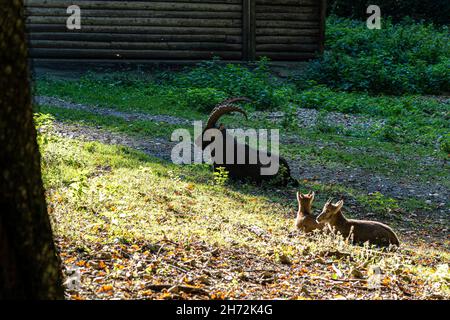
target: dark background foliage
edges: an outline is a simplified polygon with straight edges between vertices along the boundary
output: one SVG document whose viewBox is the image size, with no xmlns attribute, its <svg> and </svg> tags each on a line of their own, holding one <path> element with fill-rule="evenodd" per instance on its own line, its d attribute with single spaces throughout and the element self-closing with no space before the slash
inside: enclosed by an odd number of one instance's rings
<svg viewBox="0 0 450 320">
<path fill-rule="evenodd" d="M 422 20 L 442 25 L 450 23 L 450 0 L 379 0 L 375 1 L 363 0 L 328 0 L 328 10 L 329 14 L 335 14 L 339 16 L 360 19 L 365 19 L 367 16 L 366 10 L 369 5 L 374 4 L 380 6 L 382 14 L 382 16 L 388 16 L 392 18 L 394 22 L 398 22 L 407 16 L 417 21 Z"/>
</svg>

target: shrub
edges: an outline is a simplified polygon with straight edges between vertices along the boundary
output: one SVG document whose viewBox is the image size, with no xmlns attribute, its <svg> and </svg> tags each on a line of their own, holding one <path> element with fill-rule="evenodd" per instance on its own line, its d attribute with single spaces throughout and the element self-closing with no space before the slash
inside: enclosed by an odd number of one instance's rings
<svg viewBox="0 0 450 320">
<path fill-rule="evenodd" d="M 450 154 L 450 133 L 448 133 L 446 134 L 440 138 L 440 149 L 444 152 Z"/>
<path fill-rule="evenodd" d="M 321 84 L 325 84 L 331 87 L 347 91 L 363 91 L 377 94 L 381 93 L 397 95 L 407 93 L 435 94 L 448 91 L 450 87 L 450 75 L 448 71 L 450 67 L 450 38 L 447 27 L 437 29 L 431 25 L 404 23 L 395 25 L 388 21 L 384 21 L 382 30 L 368 30 L 363 22 L 354 20 L 333 17 L 329 18 L 327 22 L 327 30 L 326 51 L 322 58 L 312 63 L 305 73 L 296 78 L 298 85 L 303 86 L 306 81 L 311 79 Z"/>
<path fill-rule="evenodd" d="M 226 184 L 229 180 L 229 174 L 225 167 L 218 167 L 214 173 L 213 172 L 214 182 L 217 186 L 218 185 L 222 186 Z"/>
<path fill-rule="evenodd" d="M 210 112 L 216 105 L 225 100 L 227 96 L 224 92 L 217 90 L 213 88 L 188 88 L 185 94 L 185 100 L 188 107 L 189 108 L 203 112 Z"/>
<path fill-rule="evenodd" d="M 244 96 L 253 100 L 256 108 L 261 110 L 270 109 L 274 109 L 281 106 L 287 102 L 287 98 L 286 89 L 277 89 L 277 80 L 272 77 L 268 67 L 268 59 L 261 59 L 253 70 L 242 65 L 236 64 L 220 64 L 218 60 L 214 60 L 201 63 L 194 68 L 188 69 L 181 73 L 170 78 L 171 84 L 179 88 L 190 89 L 211 88 L 222 92 L 231 97 Z"/>
<path fill-rule="evenodd" d="M 366 10 L 369 5 L 374 4 L 380 6 L 383 17 L 391 17 L 395 22 L 399 22 L 407 16 L 418 21 L 423 20 L 443 25 L 450 23 L 450 2 L 446 0 L 379 0 L 375 2 L 367 0 L 332 0 L 328 2 L 328 12 L 342 17 L 364 19 L 368 17 Z"/>
</svg>

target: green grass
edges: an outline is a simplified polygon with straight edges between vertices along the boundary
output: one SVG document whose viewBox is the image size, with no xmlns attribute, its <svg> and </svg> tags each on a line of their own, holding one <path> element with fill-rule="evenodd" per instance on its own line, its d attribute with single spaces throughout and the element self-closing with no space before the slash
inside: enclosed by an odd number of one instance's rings
<svg viewBox="0 0 450 320">
<path fill-rule="evenodd" d="M 152 79 L 144 75 L 111 73 L 113 75 L 107 75 L 89 74 L 80 79 L 74 80 L 56 80 L 49 78 L 40 78 L 36 84 L 36 94 L 41 95 L 55 96 L 85 104 L 89 104 L 111 108 L 121 111 L 137 111 L 154 114 L 165 114 L 195 119 L 200 115 L 193 110 L 186 109 L 186 104 L 181 91 L 176 88 L 172 88 L 169 86 L 160 86 L 154 83 Z"/>
<path fill-rule="evenodd" d="M 293 196 L 270 189 L 265 190 L 249 185 L 215 184 L 213 175 L 207 166 L 176 166 L 123 147 L 105 145 L 95 142 L 85 142 L 59 137 L 46 133 L 41 142 L 43 175 L 54 231 L 59 242 L 64 244 L 61 250 L 67 264 L 75 262 L 89 272 L 83 273 L 83 293 L 77 294 L 88 297 L 102 290 L 102 286 L 109 284 L 110 277 L 117 277 L 114 290 L 121 291 L 121 270 L 134 262 L 128 258 L 108 258 L 109 253 L 119 242 L 122 251 L 171 239 L 166 250 L 155 250 L 150 261 L 158 261 L 158 265 L 151 264 L 152 279 L 166 279 L 180 268 L 188 268 L 190 259 L 201 261 L 203 252 L 191 249 L 199 242 L 220 250 L 243 250 L 271 264 L 279 273 L 280 280 L 276 280 L 270 287 L 281 289 L 273 291 L 264 286 L 254 294 L 248 285 L 249 281 L 242 281 L 238 272 L 233 282 L 223 282 L 216 289 L 214 284 L 207 287 L 211 290 L 221 290 L 233 298 L 232 292 L 240 287 L 240 294 L 260 298 L 281 297 L 279 292 L 283 291 L 283 297 L 297 296 L 286 288 L 286 281 L 293 289 L 298 283 L 297 272 L 305 273 L 313 281 L 318 274 L 323 278 L 336 278 L 331 263 L 340 268 L 345 277 L 353 277 L 355 268 L 365 277 L 369 275 L 370 265 L 381 265 L 383 270 L 383 277 L 391 281 L 400 276 L 410 277 L 410 283 L 404 286 L 419 287 L 413 297 L 428 298 L 431 294 L 448 297 L 448 270 L 443 273 L 440 266 L 449 258 L 447 253 L 422 249 L 414 250 L 404 249 L 387 254 L 367 248 L 349 245 L 341 239 L 319 234 L 311 236 L 298 235 L 293 238 L 290 234 L 293 229 L 293 215 L 289 212 L 295 205 Z M 93 284 L 89 284 L 90 275 L 100 273 L 91 266 L 99 265 L 97 256 L 101 256 L 104 264 L 111 268 L 109 277 L 97 277 Z M 238 257 L 224 256 L 217 268 L 222 268 L 236 259 L 238 264 L 251 263 L 245 255 Z M 319 207 L 332 192 L 325 187 L 315 186 L 323 191 L 316 202 Z M 371 204 L 396 206 L 378 194 L 374 196 Z M 318 270 L 312 267 L 305 271 L 305 261 L 318 261 Z M 328 256 L 328 252 L 339 252 L 350 257 L 346 259 Z M 145 272 L 129 281 L 136 283 L 147 277 Z M 192 264 L 189 268 L 201 273 L 205 270 Z M 336 293 L 324 292 L 322 297 L 334 297 Z M 365 295 L 367 290 L 355 292 L 356 297 Z M 137 290 L 130 297 L 140 296 L 144 292 Z M 388 297 L 396 291 L 386 287 Z M 263 230 L 259 236 L 250 230 Z M 284 267 L 283 261 L 291 261 L 289 266 Z M 174 263 L 178 263 L 176 268 L 170 265 Z"/>
<path fill-rule="evenodd" d="M 289 131 L 290 136 L 295 134 L 302 144 L 281 144 L 281 154 L 290 158 L 298 158 L 309 163 L 322 164 L 340 167 L 350 166 L 385 175 L 417 180 L 424 181 L 431 179 L 439 181 L 447 186 L 448 167 L 443 167 L 439 159 L 445 156 L 429 147 L 380 141 L 374 138 L 369 139 L 362 137 L 349 137 L 337 135 L 333 132 L 319 132 L 315 130 L 293 129 Z M 105 116 L 82 110 L 72 110 L 50 106 L 40 106 L 40 112 L 52 114 L 56 119 L 68 122 L 98 127 L 111 131 L 144 137 L 170 138 L 171 134 L 175 129 L 182 128 L 188 129 L 193 134 L 193 126 L 173 125 L 148 121 L 130 121 L 114 116 Z M 273 128 L 282 129 L 280 125 L 269 123 L 263 120 L 253 120 L 247 121 L 240 116 L 226 117 L 223 122 L 228 125 L 262 128 Z M 437 159 L 429 164 L 418 165 L 416 162 L 427 155 Z M 333 144 L 332 148 L 316 146 L 317 140 L 324 144 Z"/>
<path fill-rule="evenodd" d="M 102 115 L 93 112 L 43 105 L 36 106 L 42 161 L 43 175 L 52 222 L 66 266 L 75 264 L 84 268 L 84 291 L 74 296 L 105 298 L 104 286 L 114 282 L 114 290 L 126 296 L 145 298 L 190 298 L 165 291 L 160 294 L 142 287 L 144 282 L 161 283 L 174 279 L 202 287 L 206 285 L 196 276 L 211 279 L 208 289 L 212 297 L 251 298 L 331 298 L 353 292 L 355 298 L 393 298 L 403 289 L 394 287 L 399 281 L 411 289 L 408 297 L 418 298 L 449 297 L 448 252 L 445 241 L 438 237 L 420 244 L 441 223 L 434 218 L 442 208 L 407 193 L 399 199 L 377 192 L 370 194 L 358 183 L 341 185 L 325 181 L 300 181 L 301 191 L 315 190 L 317 194 L 315 206 L 319 209 L 330 196 L 345 198 L 347 216 L 360 217 L 371 213 L 375 220 L 387 222 L 397 229 L 405 246 L 397 252 L 382 252 L 373 248 L 352 246 L 342 239 L 325 234 L 293 235 L 293 211 L 296 206 L 294 189 L 279 189 L 229 182 L 224 172 L 214 175 L 207 165 L 177 166 L 122 146 L 115 146 L 58 137 L 47 130 L 52 120 L 94 127 L 143 139 L 152 137 L 168 139 L 176 128 L 186 128 L 192 133 L 192 127 Z M 449 97 L 420 96 L 415 93 L 441 92 L 447 78 L 440 76 L 448 54 L 448 45 L 441 41 L 449 36 L 431 26 L 415 25 L 369 33 L 354 21 L 331 19 L 327 46 L 334 51 L 311 65 L 312 70 L 325 70 L 321 75 L 342 75 L 339 79 L 329 78 L 325 82 L 312 73 L 280 79 L 273 75 L 265 59 L 252 66 L 222 64 L 212 60 L 178 72 L 158 70 L 151 73 L 89 73 L 80 79 L 62 80 L 46 77 L 37 79 L 35 94 L 62 98 L 74 102 L 126 112 L 134 111 L 154 115 L 169 115 L 191 120 L 205 120 L 212 107 L 227 97 L 248 96 L 254 103 L 242 105 L 252 116 L 254 111 L 261 111 L 258 117 L 227 116 L 220 120 L 228 127 L 279 129 L 282 137 L 281 155 L 299 161 L 306 172 L 310 166 L 382 176 L 395 182 L 424 186 L 418 192 L 426 193 L 430 182 L 449 188 L 449 168 L 447 164 L 450 142 Z M 342 271 L 345 279 L 355 279 L 355 270 L 362 274 L 363 287 L 370 276 L 371 265 L 381 266 L 385 283 L 383 290 L 359 289 L 333 282 L 337 279 L 336 268 Z M 355 116 L 378 125 L 345 128 L 339 123 L 326 123 L 324 119 L 331 112 L 339 112 L 343 118 Z M 304 128 L 297 125 L 296 114 L 299 107 L 319 110 L 319 120 L 316 126 Z M 242 269 L 244 265 L 252 269 L 275 269 L 272 283 L 264 285 Z M 392 52 L 385 48 L 380 56 L 374 55 L 374 48 L 388 38 L 390 47 L 398 40 L 406 50 Z M 281 111 L 285 114 L 278 123 L 269 120 L 272 111 Z M 294 290 L 300 286 L 307 291 L 304 274 L 315 293 Z M 226 281 L 214 275 L 217 270 L 231 280 Z M 407 40 L 407 30 L 417 30 L 417 34 Z M 333 64 L 335 57 L 343 57 L 340 64 Z M 406 230 L 415 233 L 413 238 L 402 232 Z M 98 268 L 99 260 L 107 266 Z M 379 95 L 388 92 L 396 95 Z"/>
<path fill-rule="evenodd" d="M 449 141 L 449 128 L 448 113 L 450 109 L 450 102 L 443 100 L 413 96 L 392 97 L 386 96 L 370 96 L 364 93 L 353 93 L 337 92 L 322 86 L 316 86 L 299 91 L 289 82 L 276 85 L 277 93 L 270 99 L 277 108 L 287 113 L 284 123 L 276 125 L 265 122 L 245 122 L 249 126 L 258 126 L 275 127 L 288 131 L 294 128 L 292 114 L 297 107 L 317 109 L 325 113 L 333 111 L 349 114 L 358 114 L 386 122 L 382 127 L 356 128 L 343 130 L 332 126 L 318 128 L 333 133 L 340 132 L 345 135 L 366 138 L 373 138 L 380 141 L 407 144 L 418 144 L 432 148 L 439 145 L 443 152 L 447 152 Z M 111 108 L 121 111 L 137 111 L 153 114 L 166 114 L 191 119 L 206 119 L 208 113 L 219 101 L 232 94 L 222 93 L 220 83 L 211 88 L 196 89 L 195 79 L 187 75 L 200 73 L 195 67 L 194 69 L 172 75 L 170 79 L 156 80 L 144 75 L 135 74 L 89 75 L 78 81 L 43 79 L 37 81 L 36 94 L 60 97 L 72 101 Z M 265 104 L 256 98 L 254 104 L 245 106 L 247 110 L 264 109 Z M 271 85 L 271 80 L 253 90 L 263 95 L 266 87 Z M 191 87 L 186 84 L 186 78 L 192 80 Z M 225 68 L 222 72 L 226 74 L 232 72 Z M 220 71 L 214 70 L 210 76 Z M 243 123 L 241 118 L 236 124 Z M 245 76 L 241 81 L 247 80 Z"/>
</svg>

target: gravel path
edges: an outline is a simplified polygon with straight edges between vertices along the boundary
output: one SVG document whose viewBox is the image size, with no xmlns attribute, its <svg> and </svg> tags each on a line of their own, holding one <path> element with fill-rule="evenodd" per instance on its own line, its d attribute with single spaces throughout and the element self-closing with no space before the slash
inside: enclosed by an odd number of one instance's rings
<svg viewBox="0 0 450 320">
<path fill-rule="evenodd" d="M 193 122 L 186 119 L 168 115 L 150 115 L 145 113 L 133 112 L 124 112 L 118 111 L 114 109 L 95 106 L 76 103 L 69 102 L 65 100 L 59 98 L 43 96 L 36 96 L 35 99 L 35 104 L 52 106 L 75 110 L 81 110 L 91 112 L 102 115 L 119 117 L 128 121 L 132 121 L 143 120 L 157 122 L 163 122 L 175 125 L 191 124 Z"/>
<path fill-rule="evenodd" d="M 134 112 L 122 112 L 111 108 L 107 108 L 70 102 L 59 98 L 44 96 L 38 96 L 34 98 L 36 104 L 59 107 L 67 109 L 82 110 L 108 116 L 113 116 L 122 118 L 128 121 L 145 120 L 157 122 L 163 122 L 176 125 L 193 123 L 193 121 L 174 116 L 166 115 L 150 115 L 146 113 Z M 384 121 L 375 120 L 359 115 L 351 115 L 335 112 L 329 112 L 323 120 L 326 125 L 342 126 L 346 128 L 369 128 L 376 125 L 382 125 Z M 297 112 L 298 124 L 302 127 L 312 127 L 316 126 L 319 119 L 319 111 L 314 109 L 298 108 Z M 256 119 L 261 118 L 267 118 L 276 123 L 281 122 L 285 114 L 284 112 L 255 112 L 250 116 Z"/>
<path fill-rule="evenodd" d="M 297 108 L 297 118 L 299 127 L 311 128 L 317 126 L 319 121 L 323 121 L 324 124 L 332 126 L 341 126 L 347 129 L 368 129 L 376 126 L 378 127 L 384 124 L 384 120 L 377 120 L 361 115 L 352 115 L 335 112 L 328 112 L 323 119 L 320 118 L 320 113 L 317 109 Z M 252 115 L 256 118 L 266 118 L 275 123 L 281 123 L 286 113 L 281 111 L 279 112 L 256 112 Z"/>
<path fill-rule="evenodd" d="M 52 131 L 59 136 L 72 139 L 75 138 L 87 141 L 96 141 L 107 144 L 116 145 L 121 145 L 141 151 L 149 155 L 154 156 L 169 161 L 171 160 L 171 151 L 175 143 L 169 141 L 161 138 L 138 138 L 133 136 L 129 136 L 121 133 L 112 132 L 105 130 L 100 127 L 94 127 L 75 124 L 69 124 L 59 121 L 54 121 L 53 124 Z"/>
</svg>

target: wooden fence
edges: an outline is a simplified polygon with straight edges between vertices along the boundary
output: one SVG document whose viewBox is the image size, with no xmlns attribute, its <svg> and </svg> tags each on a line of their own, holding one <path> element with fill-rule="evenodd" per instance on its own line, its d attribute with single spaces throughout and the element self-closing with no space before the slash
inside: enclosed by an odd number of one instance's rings
<svg viewBox="0 0 450 320">
<path fill-rule="evenodd" d="M 294 61 L 310 59 L 323 50 L 324 34 L 325 0 L 159 0 L 155 1 L 87 0 L 25 0 L 28 33 L 30 41 L 30 54 L 33 59 L 85 59 L 89 60 L 106 59 L 143 60 L 191 60 L 208 59 L 214 56 L 218 56 L 226 60 L 254 60 L 262 56 L 266 56 L 273 60 Z M 66 27 L 67 7 L 74 4 L 81 8 L 81 30 L 70 30 Z"/>
</svg>

